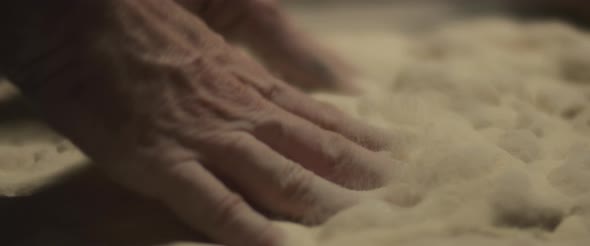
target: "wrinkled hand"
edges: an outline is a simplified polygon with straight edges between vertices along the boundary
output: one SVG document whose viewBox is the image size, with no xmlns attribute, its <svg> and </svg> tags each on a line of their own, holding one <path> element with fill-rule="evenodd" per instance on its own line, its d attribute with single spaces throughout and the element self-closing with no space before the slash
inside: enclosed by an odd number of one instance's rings
<svg viewBox="0 0 590 246">
<path fill-rule="evenodd" d="M 354 78 L 357 74 L 356 70 L 341 60 L 330 51 L 319 45 L 305 33 L 298 30 L 278 5 L 277 0 L 175 0 L 180 4 L 184 6 L 193 13 L 199 16 L 215 31 L 222 34 L 230 41 L 242 44 L 254 51 L 271 70 L 277 75 L 302 89 L 311 90 L 337 90 L 342 92 L 353 93 L 359 92 L 359 86 L 354 83 Z"/>
<path fill-rule="evenodd" d="M 227 44 L 198 18 L 171 1 L 149 0 L 118 0 L 114 1 L 87 1 L 90 9 L 107 2 L 109 11 L 90 29 L 69 32 L 74 41 L 29 64 L 8 74 L 35 99 L 51 124 L 75 143 L 119 182 L 136 191 L 165 203 L 192 227 L 218 242 L 230 245 L 278 245 L 282 239 L 282 233 L 253 207 L 281 216 L 314 223 L 363 199 L 363 193 L 354 190 L 376 187 L 382 178 L 380 170 L 391 162 L 373 151 L 385 145 L 383 133 L 359 123 L 327 105 L 315 101 L 271 75 L 254 61 Z"/>
</svg>

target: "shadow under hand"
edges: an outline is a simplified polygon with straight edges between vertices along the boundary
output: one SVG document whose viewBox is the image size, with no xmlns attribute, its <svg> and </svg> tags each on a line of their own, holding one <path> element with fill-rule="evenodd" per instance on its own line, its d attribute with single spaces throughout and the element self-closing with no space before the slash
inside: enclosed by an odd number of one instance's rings
<svg viewBox="0 0 590 246">
<path fill-rule="evenodd" d="M 8 82 L 0 77 L 0 123 L 16 122 L 29 121 L 33 120 L 38 119 L 37 114 L 31 104 L 19 93 L 17 89 Z"/>
<path fill-rule="evenodd" d="M 142 198 L 118 186 L 98 171 L 88 168 L 66 179 L 65 181 L 38 192 L 28 197 L 10 198 L 0 198 L 0 229 L 3 235 L 1 245 L 27 246 L 56 245 L 68 246 L 81 245 L 158 245 L 175 242 L 204 241 L 187 227 L 182 224 L 165 208 L 156 202 Z"/>
<path fill-rule="evenodd" d="M 6 99 L 0 99 L 0 123 L 14 122 L 29 121 L 34 120 L 38 118 L 33 108 L 29 105 L 27 100 L 23 97 L 19 95 Z"/>
</svg>

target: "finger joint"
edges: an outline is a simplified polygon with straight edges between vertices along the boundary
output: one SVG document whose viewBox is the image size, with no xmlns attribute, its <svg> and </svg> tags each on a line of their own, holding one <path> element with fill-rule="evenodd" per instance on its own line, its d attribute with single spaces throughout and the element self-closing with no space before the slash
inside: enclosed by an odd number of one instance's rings
<svg viewBox="0 0 590 246">
<path fill-rule="evenodd" d="M 230 193 L 220 198 L 216 203 L 216 207 L 217 207 L 214 220 L 214 224 L 219 225 L 223 227 L 229 225 L 234 222 L 238 217 L 239 219 L 239 214 L 243 212 L 247 205 L 242 197 L 234 193 Z"/>
</svg>

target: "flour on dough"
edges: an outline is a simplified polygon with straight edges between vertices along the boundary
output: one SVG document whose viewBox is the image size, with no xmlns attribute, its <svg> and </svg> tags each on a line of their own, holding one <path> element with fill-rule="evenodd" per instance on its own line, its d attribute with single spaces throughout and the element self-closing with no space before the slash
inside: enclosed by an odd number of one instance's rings
<svg viewBox="0 0 590 246">
<path fill-rule="evenodd" d="M 376 201 L 368 201 L 338 214 L 323 225 L 311 228 L 287 229 L 307 241 L 305 245 L 499 245 L 587 245 L 590 241 L 590 164 L 590 35 L 560 22 L 522 23 L 504 19 L 482 19 L 474 22 L 450 24 L 437 31 L 414 37 L 393 33 L 377 33 L 360 38 L 344 33 L 334 33 L 329 39 L 353 59 L 378 50 L 382 63 L 360 64 L 374 70 L 374 82 L 365 82 L 369 92 L 360 98 L 323 94 L 316 96 L 365 121 L 388 129 L 401 138 L 392 140 L 398 148 L 391 151 L 390 156 L 406 163 L 385 188 L 375 193 Z"/>
</svg>

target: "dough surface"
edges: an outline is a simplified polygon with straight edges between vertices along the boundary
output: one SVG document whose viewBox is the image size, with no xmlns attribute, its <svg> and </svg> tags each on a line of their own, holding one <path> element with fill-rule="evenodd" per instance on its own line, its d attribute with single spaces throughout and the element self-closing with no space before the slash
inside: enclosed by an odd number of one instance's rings
<svg viewBox="0 0 590 246">
<path fill-rule="evenodd" d="M 397 136 L 391 156 L 406 163 L 395 170 L 394 177 L 386 187 L 374 193 L 385 202 L 368 202 L 338 214 L 325 224 L 309 230 L 319 245 L 583 245 L 590 243 L 590 131 L 590 77 L 586 75 L 590 68 L 590 35 L 558 21 L 525 23 L 503 18 L 480 18 L 467 22 L 453 22 L 419 35 L 410 35 L 388 32 L 351 38 L 344 33 L 335 35 L 329 41 L 339 44 L 340 49 L 350 51 L 351 58 L 364 56 L 389 57 L 390 61 L 367 60 L 363 65 L 381 70 L 373 75 L 377 78 L 366 82 L 369 93 L 359 98 L 330 95 L 315 95 L 319 99 L 329 102 L 367 122 L 389 129 Z M 357 47 L 365 39 L 371 39 L 372 45 Z"/>
</svg>

